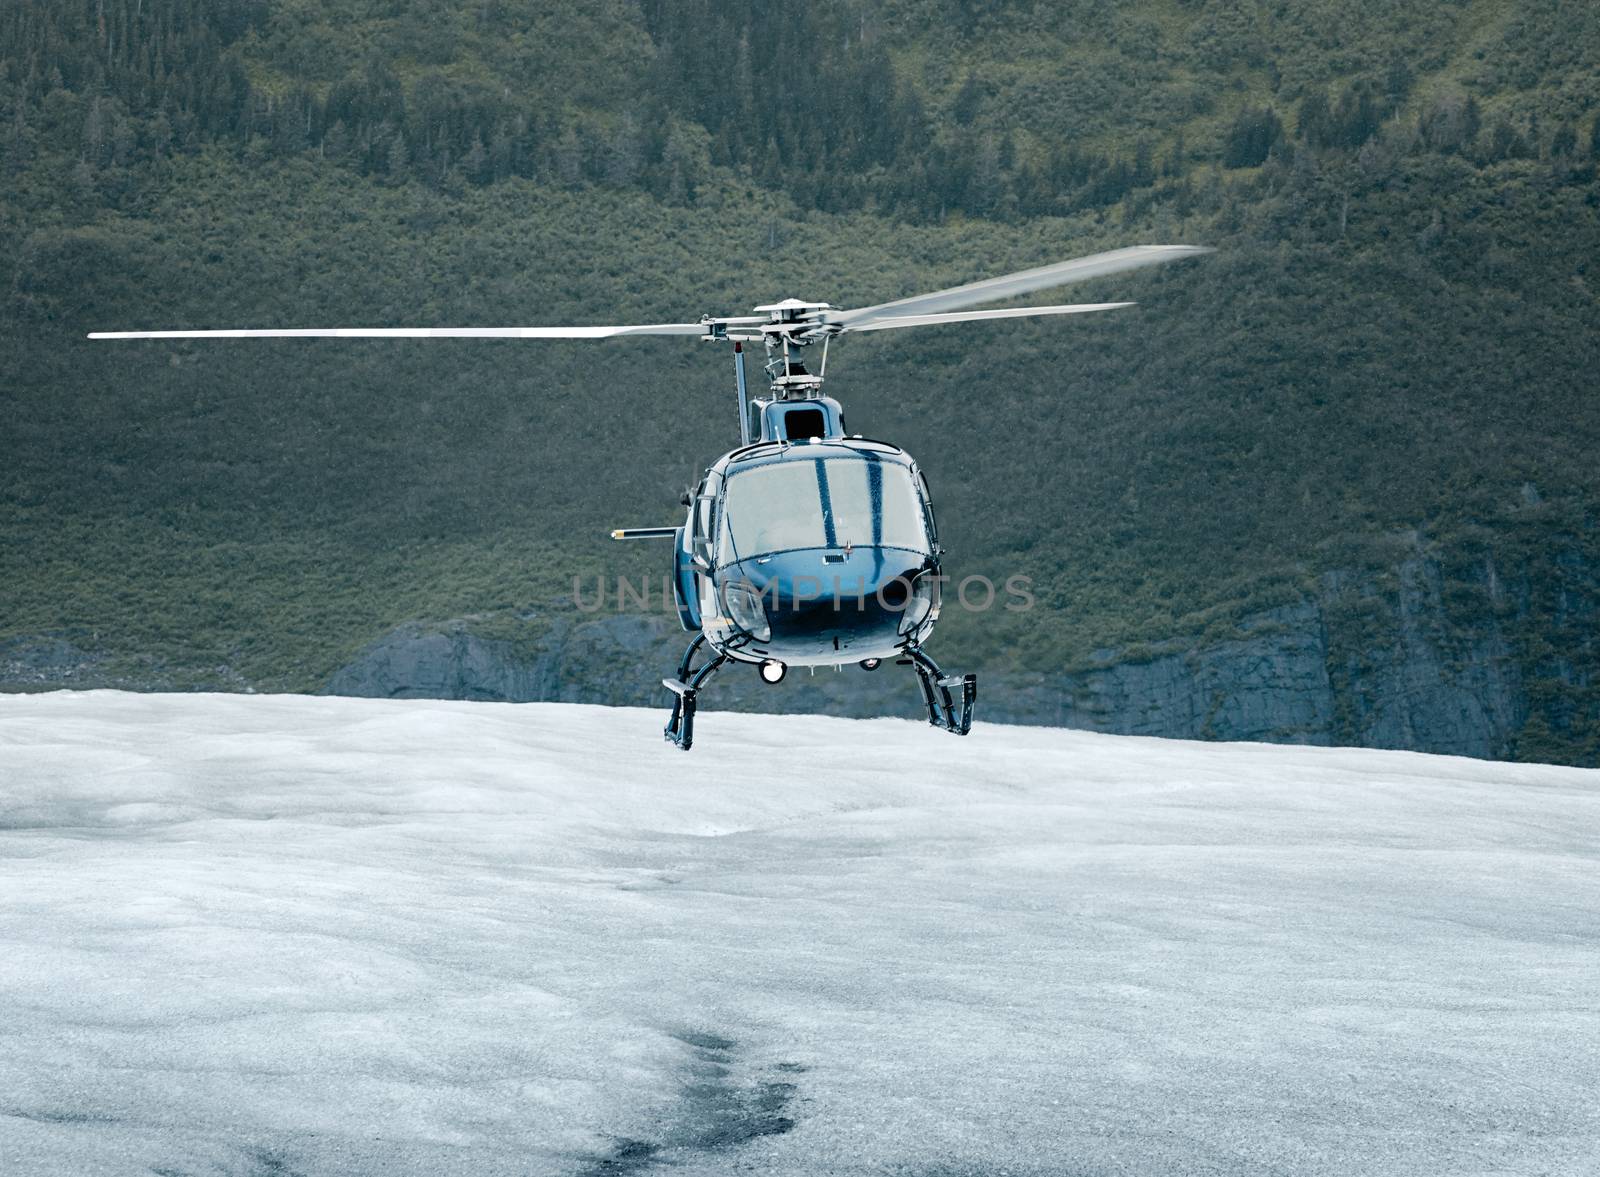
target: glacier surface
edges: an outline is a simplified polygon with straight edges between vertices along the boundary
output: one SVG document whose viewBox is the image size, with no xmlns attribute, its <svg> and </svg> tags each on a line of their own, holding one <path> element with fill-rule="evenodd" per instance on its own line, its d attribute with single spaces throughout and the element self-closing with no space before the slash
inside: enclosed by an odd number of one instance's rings
<svg viewBox="0 0 1600 1177">
<path fill-rule="evenodd" d="M 1389 752 L 1180 742 L 981 724 L 963 741 L 908 721 L 701 713 L 697 749 L 685 757 L 659 740 L 662 712 L 587 706 L 91 692 L 0 697 L 0 1173 L 42 1175 L 848 1174 L 958 1175 L 1245 1174 L 1581 1174 L 1600 1170 L 1600 772 Z"/>
</svg>

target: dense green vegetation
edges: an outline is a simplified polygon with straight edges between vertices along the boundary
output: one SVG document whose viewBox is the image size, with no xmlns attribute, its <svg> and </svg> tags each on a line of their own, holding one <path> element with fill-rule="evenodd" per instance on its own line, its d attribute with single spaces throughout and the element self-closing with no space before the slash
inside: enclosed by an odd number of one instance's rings
<svg viewBox="0 0 1600 1177">
<path fill-rule="evenodd" d="M 407 618 L 473 617 L 502 633 L 535 633 L 579 575 L 651 572 L 651 554 L 605 546 L 606 527 L 671 521 L 679 489 L 734 433 L 725 356 L 674 340 L 602 344 L 402 343 L 88 344 L 84 330 L 128 326 L 649 321 L 728 312 L 789 294 L 850 305 L 1141 240 L 1216 244 L 1217 256 L 1078 293 L 1140 299 L 1142 309 L 1102 317 L 851 338 L 829 367 L 855 428 L 904 443 L 928 468 L 958 571 L 1034 575 L 1043 610 L 946 621 L 939 643 L 965 664 L 1072 665 L 1097 648 L 1228 627 L 1251 610 L 1308 592 L 1330 568 L 1385 567 L 1420 552 L 1451 572 L 1450 613 L 1464 631 L 1491 615 L 1514 631 L 1538 708 L 1524 753 L 1579 760 L 1600 754 L 1600 657 L 1592 643 L 1554 648 L 1546 621 L 1600 561 L 1596 540 L 1599 335 L 1592 266 L 1600 254 L 1600 17 L 1562 2 L 1298 4 L 1287 10 L 1180 1 L 761 5 L 489 0 L 448 10 L 410 0 L 22 0 L 0 12 L 0 250 L 10 278 L 0 310 L 0 635 L 60 633 L 153 681 L 310 689 L 376 634 Z M 1482 585 L 1486 558 L 1522 594 L 1508 606 Z"/>
</svg>

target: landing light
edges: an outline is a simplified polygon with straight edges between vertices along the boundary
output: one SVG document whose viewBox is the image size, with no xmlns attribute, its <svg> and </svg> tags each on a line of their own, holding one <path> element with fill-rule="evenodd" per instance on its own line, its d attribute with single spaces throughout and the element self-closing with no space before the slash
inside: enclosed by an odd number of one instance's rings
<svg viewBox="0 0 1600 1177">
<path fill-rule="evenodd" d="M 759 674 L 763 681 L 770 685 L 775 685 L 782 681 L 786 675 L 787 669 L 786 665 L 774 659 L 768 659 L 759 664 Z"/>
<path fill-rule="evenodd" d="M 881 663 L 881 660 L 877 658 L 868 658 L 861 661 L 859 664 L 861 668 L 868 671 L 872 671 L 877 669 Z"/>
</svg>

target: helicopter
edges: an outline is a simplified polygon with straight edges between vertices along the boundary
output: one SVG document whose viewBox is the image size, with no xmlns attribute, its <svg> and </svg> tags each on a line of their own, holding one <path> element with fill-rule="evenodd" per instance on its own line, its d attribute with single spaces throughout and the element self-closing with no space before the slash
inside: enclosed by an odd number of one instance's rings
<svg viewBox="0 0 1600 1177">
<path fill-rule="evenodd" d="M 688 510 L 683 525 L 613 529 L 613 540 L 663 540 L 671 545 L 670 579 L 679 624 L 693 636 L 673 676 L 661 680 L 674 698 L 663 738 L 686 751 L 692 746 L 698 694 L 712 675 L 731 663 L 754 664 L 763 683 L 778 684 L 792 667 L 857 665 L 871 672 L 890 659 L 915 671 L 930 725 L 959 736 L 970 733 L 977 694 L 976 674 L 945 674 L 923 647 L 939 616 L 944 548 L 939 542 L 929 487 L 915 461 L 899 446 L 847 432 L 841 402 L 822 393 L 830 342 L 842 334 L 995 319 L 1089 313 L 1132 307 L 1122 302 L 969 309 L 1037 291 L 1212 252 L 1201 245 L 1147 245 L 1122 248 L 863 308 L 847 309 L 791 298 L 753 308 L 752 315 L 667 324 L 539 327 L 239 329 L 96 332 L 89 339 L 298 338 L 462 338 L 599 339 L 648 335 L 684 336 L 732 346 L 741 444 L 715 461 L 679 504 Z M 752 397 L 746 374 L 746 344 L 761 344 L 769 393 Z M 815 373 L 804 364 L 804 350 L 821 344 Z"/>
</svg>

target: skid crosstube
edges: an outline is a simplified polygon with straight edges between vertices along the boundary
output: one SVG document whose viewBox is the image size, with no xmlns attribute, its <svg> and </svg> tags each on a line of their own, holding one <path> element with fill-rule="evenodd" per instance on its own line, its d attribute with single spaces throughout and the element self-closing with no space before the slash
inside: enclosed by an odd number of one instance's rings
<svg viewBox="0 0 1600 1177">
<path fill-rule="evenodd" d="M 931 725 L 957 735 L 970 733 L 977 691 L 976 674 L 945 675 L 931 657 L 917 647 L 908 647 L 899 663 L 915 668 Z M 697 669 L 693 667 L 695 658 L 708 643 L 702 633 L 692 641 L 681 660 L 675 677 L 662 679 L 663 685 L 675 695 L 670 718 L 663 731 L 664 738 L 686 752 L 692 747 L 698 692 L 708 679 L 730 660 L 726 654 L 719 653 Z"/>
<path fill-rule="evenodd" d="M 900 664 L 910 664 L 917 673 L 927 711 L 930 724 L 957 735 L 965 735 L 970 732 L 977 692 L 976 674 L 944 675 L 934 660 L 918 647 L 908 647 Z"/>
</svg>

